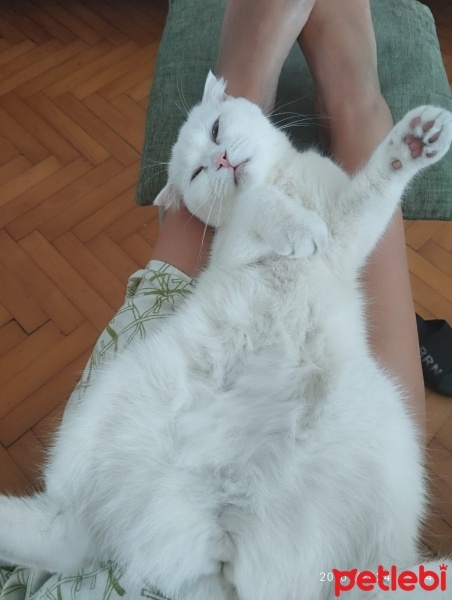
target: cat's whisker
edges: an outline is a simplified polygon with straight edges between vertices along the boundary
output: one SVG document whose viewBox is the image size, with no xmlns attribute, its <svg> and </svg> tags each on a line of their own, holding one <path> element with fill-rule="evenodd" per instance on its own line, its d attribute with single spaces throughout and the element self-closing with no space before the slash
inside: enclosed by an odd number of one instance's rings
<svg viewBox="0 0 452 600">
<path fill-rule="evenodd" d="M 270 116 L 272 117 L 276 117 L 280 115 L 290 114 L 299 116 L 314 117 L 318 115 L 313 115 L 306 113 L 298 111 L 293 111 L 287 110 L 289 111 L 281 111 L 275 112 Z"/>
<path fill-rule="evenodd" d="M 290 119 L 301 120 L 316 122 L 325 118 L 330 118 L 316 115 L 302 114 L 293 112 L 286 112 L 281 114 L 290 115 L 274 121 L 273 120 L 273 124 L 277 125 L 277 124 Z"/>
<path fill-rule="evenodd" d="M 267 117 L 270 117 L 278 113 L 279 110 L 303 100 L 304 99 L 309 95 L 305 94 L 302 96 L 294 99 L 281 104 L 276 103 L 274 107 L 270 112 L 266 113 L 265 113 Z"/>
<path fill-rule="evenodd" d="M 185 120 L 188 117 L 188 113 L 187 108 L 179 104 L 179 102 L 173 98 L 168 94 L 166 94 L 167 98 L 178 108 Z"/>
<path fill-rule="evenodd" d="M 306 120 L 289 120 L 286 122 L 282 121 L 282 122 L 276 124 L 276 127 L 281 130 L 285 128 L 290 127 L 293 125 L 295 125 L 314 126 L 315 125 L 314 121 L 305 119 Z"/>
<path fill-rule="evenodd" d="M 316 118 L 315 117 L 311 115 L 306 115 L 294 112 L 289 111 L 282 113 L 281 114 L 281 118 L 273 121 L 273 125 L 283 121 L 290 119 L 308 119 L 312 120 Z M 284 115 L 289 115 L 287 116 L 282 116 Z"/>
<path fill-rule="evenodd" d="M 160 168 L 156 171 L 155 169 L 156 165 L 148 165 L 150 166 L 137 167 L 136 171 L 141 172 L 144 174 L 149 171 L 152 170 L 153 176 L 167 171 L 166 167 L 164 168 Z M 161 166 L 163 165 L 158 165 Z"/>
<path fill-rule="evenodd" d="M 190 110 L 180 87 L 180 82 L 181 81 L 177 80 L 177 90 L 179 95 L 179 99 L 181 103 L 181 105 L 185 112 L 185 117 L 188 117 Z"/>
<path fill-rule="evenodd" d="M 291 123 L 285 124 L 279 127 L 278 127 L 281 131 L 294 127 L 309 127 L 311 124 L 304 122 L 300 122 L 296 123 Z"/>
<path fill-rule="evenodd" d="M 168 165 L 170 164 L 170 161 L 159 161 L 148 158 L 147 158 L 141 163 L 147 166 L 149 164 Z"/>
<path fill-rule="evenodd" d="M 281 130 L 281 124 L 295 117 L 293 122 L 294 124 L 298 122 L 308 123 L 316 126 L 325 127 L 322 123 L 322 121 L 329 120 L 333 118 L 328 116 L 310 115 L 302 115 L 298 113 L 282 113 L 294 116 L 288 116 L 281 119 L 272 123 Z M 289 121 L 288 125 L 292 124 Z"/>
<path fill-rule="evenodd" d="M 202 235 L 200 247 L 196 264 L 197 269 L 198 268 L 200 263 L 201 263 L 202 257 L 202 250 L 204 246 L 205 238 L 207 231 L 208 226 L 207 223 L 204 223 L 203 233 Z"/>
<path fill-rule="evenodd" d="M 147 185 L 154 179 L 158 177 L 163 173 L 167 174 L 168 168 L 168 162 L 160 161 L 154 161 L 150 160 L 148 164 L 141 165 L 136 171 L 141 172 L 144 177 L 143 185 Z M 164 169 L 153 170 L 157 166 L 164 166 Z M 148 174 L 151 169 L 153 171 L 149 174 Z"/>
<path fill-rule="evenodd" d="M 204 246 L 205 238 L 207 232 L 208 224 L 214 206 L 218 199 L 218 196 L 214 196 L 211 202 L 211 205 L 208 214 L 207 218 L 204 223 L 203 233 L 202 234 L 200 247 L 196 263 L 196 268 L 198 268 L 202 260 L 202 251 Z M 207 198 L 203 201 L 202 206 L 210 200 Z M 220 197 L 220 203 L 221 201 L 221 195 Z M 221 206 L 220 209 L 221 211 Z"/>
<path fill-rule="evenodd" d="M 294 127 L 307 127 L 315 125 L 311 122 L 301 121 L 297 121 L 299 122 L 291 122 L 278 126 L 278 128 L 282 131 L 289 128 Z M 324 125 L 319 123 L 315 123 L 316 128 L 320 128 L 329 129 L 328 125 Z"/>
<path fill-rule="evenodd" d="M 158 169 L 158 173 L 164 172 L 167 171 L 167 166 L 162 163 L 161 164 L 155 163 L 156 164 L 143 165 L 137 168 L 137 172 L 138 171 L 142 173 L 147 173 L 151 171 L 155 173 L 155 169 L 159 167 L 163 167 L 165 168 L 160 168 Z"/>
<path fill-rule="evenodd" d="M 177 93 L 178 95 L 178 104 L 180 108 L 180 109 L 183 113 L 185 118 L 188 116 L 184 102 L 183 103 L 180 87 L 180 82 L 178 79 L 176 82 Z"/>
<path fill-rule="evenodd" d="M 151 183 L 153 179 L 154 179 L 164 172 L 165 171 L 160 171 L 156 173 L 155 173 L 152 175 L 145 178 L 144 177 L 143 185 L 145 186 Z"/>
<path fill-rule="evenodd" d="M 276 115 L 277 119 L 272 119 L 272 123 L 277 125 L 280 122 L 290 118 L 297 118 L 301 117 L 300 113 L 289 111 L 287 111 Z M 289 116 L 284 116 L 284 115 L 288 115 Z"/>
<path fill-rule="evenodd" d="M 206 197 L 200 204 L 199 207 L 201 208 L 205 206 L 205 204 L 211 200 L 210 197 Z M 210 216 L 214 202 L 215 202 L 215 196 L 214 199 L 212 201 L 212 205 L 209 211 L 208 215 Z M 188 220 L 189 223 L 192 220 L 190 219 L 196 218 L 194 214 L 191 214 Z M 203 238 L 204 240 L 204 235 Z"/>
</svg>

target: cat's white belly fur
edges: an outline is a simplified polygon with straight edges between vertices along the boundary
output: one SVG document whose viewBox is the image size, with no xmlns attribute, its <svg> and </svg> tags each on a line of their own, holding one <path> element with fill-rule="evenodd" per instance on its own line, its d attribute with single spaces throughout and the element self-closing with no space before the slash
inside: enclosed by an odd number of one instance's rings
<svg viewBox="0 0 452 600">
<path fill-rule="evenodd" d="M 200 282 L 195 303 L 189 298 L 182 317 L 198 331 L 204 326 L 205 342 L 187 353 L 191 331 L 185 327 L 177 338 L 167 336 L 165 327 L 107 371 L 108 382 L 95 382 L 82 407 L 77 407 L 78 419 L 65 419 L 47 479 L 50 494 L 73 499 L 72 511 L 94 535 L 96 553 L 130 565 L 129 576 L 139 579 L 143 572 L 169 596 L 174 591 L 167 587 L 171 572 L 188 579 L 195 563 L 204 575 L 219 574 L 235 582 L 245 579 L 256 561 L 261 572 L 272 572 L 272 581 L 265 581 L 266 594 L 274 585 L 274 594 L 282 583 L 272 570 L 276 563 L 285 565 L 281 578 L 294 578 L 293 589 L 304 589 L 307 599 L 327 590 L 319 575 L 334 568 L 367 567 L 385 556 L 391 564 L 415 558 L 415 534 L 423 506 L 422 468 L 414 431 L 395 386 L 367 355 L 359 318 L 350 323 L 343 343 L 338 336 L 349 310 L 359 311 L 359 300 L 341 305 L 341 294 L 336 291 L 332 323 L 315 321 L 325 308 L 301 306 L 297 323 L 296 285 L 315 285 L 315 277 L 300 269 L 299 280 L 291 279 L 292 290 L 281 290 L 279 299 L 255 276 L 255 318 L 247 321 L 246 331 L 240 326 L 241 310 L 225 324 L 225 313 L 237 306 L 237 295 L 231 292 L 231 274 L 224 278 L 228 286 L 222 289 L 217 277 L 215 290 L 224 297 L 219 315 L 203 302 L 203 290 L 211 288 L 208 276 Z M 229 348 L 236 348 L 232 362 L 225 360 L 224 347 L 213 333 L 222 326 Z M 306 312 L 310 312 L 311 345 L 306 327 Z M 80 430 L 78 418 L 89 425 L 89 431 Z M 301 338 L 305 341 L 297 354 L 296 345 Z"/>
</svg>

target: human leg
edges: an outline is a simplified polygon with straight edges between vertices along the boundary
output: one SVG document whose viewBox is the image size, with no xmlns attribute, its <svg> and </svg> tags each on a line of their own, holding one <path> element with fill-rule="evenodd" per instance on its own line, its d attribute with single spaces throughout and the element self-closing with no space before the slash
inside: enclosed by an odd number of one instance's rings
<svg viewBox="0 0 452 600">
<path fill-rule="evenodd" d="M 224 77 L 228 83 L 228 92 L 234 96 L 242 96 L 260 105 L 264 111 L 270 111 L 274 105 L 279 76 L 284 62 L 299 33 L 304 28 L 316 0 L 232 0 L 228 0 L 221 33 L 219 51 L 216 67 L 217 75 Z"/>
<path fill-rule="evenodd" d="M 196 277 L 207 263 L 214 232 L 212 228 L 207 226 L 188 211 L 182 203 L 178 208 L 169 210 L 165 216 L 153 254 L 153 258 L 172 265 L 191 277 Z"/>
<path fill-rule="evenodd" d="M 300 44 L 313 74 L 317 99 L 317 109 L 328 118 L 330 152 L 334 159 L 349 172 L 353 172 L 366 160 L 392 127 L 392 117 L 380 91 L 377 72 L 376 48 L 368 0 L 337 0 L 333 3 L 323 0 L 318 0 L 299 39 Z M 374 355 L 400 382 L 407 392 L 408 407 L 422 431 L 425 425 L 425 399 L 413 303 L 405 247 L 405 239 L 402 215 L 399 209 L 371 258 L 362 278 L 367 299 L 369 338 Z"/>
</svg>

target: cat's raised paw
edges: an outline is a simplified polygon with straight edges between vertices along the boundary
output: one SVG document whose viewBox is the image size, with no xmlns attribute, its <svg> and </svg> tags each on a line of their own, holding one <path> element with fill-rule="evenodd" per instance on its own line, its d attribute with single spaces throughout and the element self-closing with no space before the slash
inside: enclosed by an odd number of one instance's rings
<svg viewBox="0 0 452 600">
<path fill-rule="evenodd" d="M 431 106 L 421 106 L 409 112 L 394 128 L 389 137 L 389 144 L 391 156 L 391 166 L 395 171 L 409 167 L 418 170 L 441 159 L 449 149 L 452 139 L 452 114 L 444 109 Z"/>
</svg>

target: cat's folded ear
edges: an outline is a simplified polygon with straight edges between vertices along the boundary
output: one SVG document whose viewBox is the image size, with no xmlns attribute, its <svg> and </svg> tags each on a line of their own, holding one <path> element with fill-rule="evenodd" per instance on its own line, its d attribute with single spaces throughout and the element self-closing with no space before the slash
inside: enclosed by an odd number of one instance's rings
<svg viewBox="0 0 452 600">
<path fill-rule="evenodd" d="M 206 79 L 203 96 L 203 102 L 216 102 L 214 103 L 223 102 L 227 96 L 225 92 L 226 86 L 226 81 L 222 78 L 217 78 L 210 70 Z"/>
<path fill-rule="evenodd" d="M 155 206 L 160 206 L 168 209 L 172 207 L 177 208 L 182 200 L 182 198 L 177 192 L 172 184 L 168 183 L 166 185 L 157 196 L 152 204 Z"/>
</svg>

